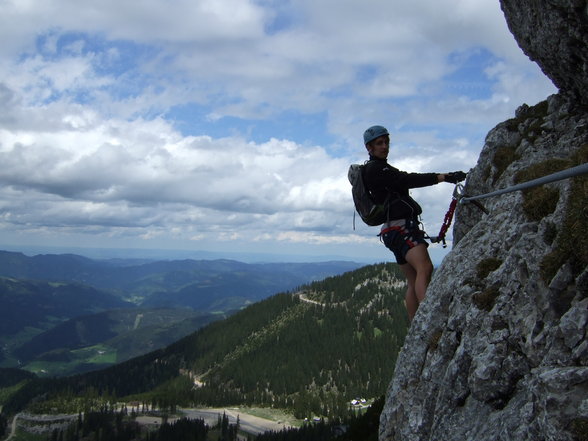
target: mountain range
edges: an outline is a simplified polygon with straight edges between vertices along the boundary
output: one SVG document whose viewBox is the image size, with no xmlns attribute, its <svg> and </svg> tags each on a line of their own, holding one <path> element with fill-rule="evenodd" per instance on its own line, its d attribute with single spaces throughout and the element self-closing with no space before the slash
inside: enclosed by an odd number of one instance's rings
<svg viewBox="0 0 588 441">
<path fill-rule="evenodd" d="M 361 265 L 350 262 L 248 264 L 229 260 L 201 261 L 188 260 L 172 261 L 149 261 L 134 259 L 96 260 L 77 255 L 39 255 L 30 257 L 20 253 L 0 251 L 0 345 L 0 367 L 23 367 L 40 375 L 64 375 L 96 369 L 117 363 L 172 343 L 211 322 L 225 317 L 252 303 L 276 293 L 287 291 L 305 283 L 356 268 Z"/>
<path fill-rule="evenodd" d="M 209 310 L 226 308 L 233 309 L 235 305 L 241 306 L 251 300 L 259 300 L 281 291 L 288 290 L 307 282 L 321 279 L 360 267 L 360 263 L 340 261 L 312 263 L 266 263 L 250 264 L 226 259 L 212 260 L 178 260 L 145 262 L 141 260 L 129 259 L 96 260 L 73 254 L 27 256 L 21 253 L 0 251 L 0 276 L 20 279 L 75 283 L 93 287 L 111 294 L 139 306 L 188 306 Z"/>
</svg>

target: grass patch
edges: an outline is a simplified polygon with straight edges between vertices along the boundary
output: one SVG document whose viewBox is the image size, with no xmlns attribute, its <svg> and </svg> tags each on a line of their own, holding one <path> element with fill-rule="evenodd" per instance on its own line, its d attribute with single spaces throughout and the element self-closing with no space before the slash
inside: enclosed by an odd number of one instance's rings
<svg viewBox="0 0 588 441">
<path fill-rule="evenodd" d="M 546 99 L 540 102 L 533 106 L 528 107 L 522 111 L 518 117 L 509 119 L 510 120 L 505 121 L 506 126 L 509 131 L 516 132 L 519 130 L 519 126 L 525 122 L 534 119 L 539 120 L 543 120 L 547 116 L 548 112 L 549 105 Z M 536 128 L 537 122 L 531 125 L 532 128 Z M 527 131 L 524 135 L 528 134 L 529 128 Z"/>
<path fill-rule="evenodd" d="M 575 440 L 580 441 L 588 441 L 588 418 L 577 418 L 572 421 L 570 426 L 571 432 Z"/>
<path fill-rule="evenodd" d="M 486 278 L 489 274 L 499 268 L 502 264 L 502 260 L 495 258 L 491 257 L 482 260 L 478 263 L 476 268 L 477 274 L 478 279 L 482 280 Z"/>
<path fill-rule="evenodd" d="M 543 238 L 546 244 L 550 245 L 553 243 L 557 236 L 557 228 L 555 224 L 551 223 L 547 223 L 545 227 Z"/>
<path fill-rule="evenodd" d="M 437 330 L 430 336 L 428 346 L 429 350 L 436 350 L 438 346 L 440 340 L 443 334 L 443 330 Z"/>
<path fill-rule="evenodd" d="M 525 115 L 528 118 L 543 118 L 547 116 L 548 112 L 548 108 L 549 106 L 547 100 L 545 100 L 540 102 L 533 106 L 530 106 Z"/>
<path fill-rule="evenodd" d="M 536 187 L 527 189 L 522 192 L 523 196 L 523 211 L 529 221 L 539 221 L 555 211 L 560 195 L 557 189 L 543 185 Z M 566 169 L 572 167 L 572 162 L 567 159 L 551 159 L 533 165 L 517 173 L 514 178 L 515 183 L 523 183 L 555 173 Z"/>
<path fill-rule="evenodd" d="M 588 236 L 586 232 L 588 228 L 588 210 L 586 206 L 586 200 L 588 200 L 588 175 L 583 175 L 572 178 L 571 193 L 565 211 L 565 217 L 556 240 L 556 248 L 544 257 L 541 263 L 541 275 L 545 283 L 549 283 L 564 263 L 570 262 L 574 276 L 578 276 L 588 265 Z M 584 144 L 571 159 L 569 167 L 575 166 L 588 162 L 588 144 Z"/>
<path fill-rule="evenodd" d="M 522 183 L 539 178 L 570 168 L 573 165 L 571 160 L 559 158 L 551 159 L 538 163 L 536 163 L 516 173 L 514 177 L 514 183 L 517 184 Z"/>
<path fill-rule="evenodd" d="M 524 200 L 522 205 L 523 211 L 528 220 L 538 222 L 555 211 L 560 195 L 557 189 L 542 186 L 526 190 L 523 193 Z"/>
<path fill-rule="evenodd" d="M 238 412 L 258 417 L 277 422 L 281 422 L 287 425 L 291 425 L 295 427 L 299 427 L 302 425 L 302 421 L 296 418 L 290 413 L 282 409 L 266 408 L 255 407 L 251 408 L 247 407 L 238 407 Z"/>
<path fill-rule="evenodd" d="M 61 362 L 34 361 L 24 366 L 24 369 L 35 374 L 40 377 L 49 377 L 63 375 L 69 372 L 69 363 Z"/>
<path fill-rule="evenodd" d="M 26 370 L 34 373 L 42 377 L 68 375 L 74 373 L 83 365 L 95 365 L 98 367 L 115 364 L 117 361 L 117 350 L 105 345 L 100 344 L 93 346 L 71 351 L 65 351 L 61 353 L 54 351 L 43 358 L 32 361 L 25 366 Z"/>
<path fill-rule="evenodd" d="M 475 293 L 472 298 L 473 303 L 475 304 L 477 308 L 488 312 L 492 309 L 494 305 L 496 300 L 500 294 L 498 286 L 491 286 L 480 292 Z"/>
<path fill-rule="evenodd" d="M 491 175 L 492 169 L 491 165 L 487 165 L 484 169 L 482 173 L 482 179 L 485 181 L 489 179 Z"/>
<path fill-rule="evenodd" d="M 502 146 L 497 148 L 493 158 L 492 162 L 496 170 L 493 177 L 493 182 L 496 182 L 508 167 L 512 163 L 517 160 L 520 159 L 520 155 L 517 154 L 515 147 L 509 146 Z"/>
<path fill-rule="evenodd" d="M 546 130 L 543 126 L 544 119 L 547 115 L 548 111 L 548 105 L 547 101 L 543 101 L 534 106 L 530 107 L 524 115 L 530 123 L 525 126 L 525 130 L 522 134 L 523 138 L 527 139 L 529 142 L 534 143 L 537 138 Z"/>
<path fill-rule="evenodd" d="M 112 364 L 116 363 L 117 359 L 117 353 L 116 349 L 111 348 L 102 344 L 93 346 L 77 350 L 72 351 L 75 358 L 79 361 L 84 361 L 91 364 Z"/>
<path fill-rule="evenodd" d="M 535 105 L 528 107 L 522 111 L 518 117 L 510 119 L 505 122 L 507 131 L 518 132 L 522 130 L 521 136 L 532 143 L 545 130 L 542 126 L 547 115 L 549 106 L 547 100 L 545 100 Z M 496 172 L 494 176 L 494 183 L 499 178 L 509 165 L 521 157 L 516 152 L 516 148 L 511 146 L 502 146 L 497 149 L 493 159 L 493 163 L 496 168 Z"/>
</svg>

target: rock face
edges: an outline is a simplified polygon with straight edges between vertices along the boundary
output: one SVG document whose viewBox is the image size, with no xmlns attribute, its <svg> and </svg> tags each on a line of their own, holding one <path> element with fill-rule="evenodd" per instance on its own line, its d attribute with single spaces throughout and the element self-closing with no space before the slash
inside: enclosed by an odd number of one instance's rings
<svg viewBox="0 0 588 441">
<path fill-rule="evenodd" d="M 588 3 L 584 0 L 500 0 L 501 6 L 506 18 L 509 28 L 517 40 L 518 44 L 529 58 L 538 63 L 546 75 L 551 79 L 561 92 L 586 105 L 588 101 L 585 91 L 588 90 Z"/>
<path fill-rule="evenodd" d="M 454 231 L 454 248 L 437 270 L 400 353 L 380 421 L 380 441 L 403 440 L 475 441 L 516 440 L 588 440 L 588 174 L 578 177 L 482 200 L 488 215 L 472 204 L 459 204 Z M 521 105 L 513 119 L 501 123 L 488 134 L 476 167 L 470 172 L 465 190 L 468 195 L 483 194 L 588 162 L 588 128 L 586 66 L 586 1 L 501 0 L 511 29 L 528 55 L 535 59 L 560 88 L 561 92 L 532 107 Z M 562 17 L 569 17 L 570 11 L 582 13 L 571 26 L 563 26 Z M 551 30 L 538 36 L 531 33 L 538 23 Z M 582 60 L 571 70 L 567 64 L 581 54 Z M 556 54 L 564 57 L 559 65 L 552 59 Z M 560 49 L 546 49 L 553 43 Z M 575 47 L 582 40 L 582 48 Z"/>
</svg>

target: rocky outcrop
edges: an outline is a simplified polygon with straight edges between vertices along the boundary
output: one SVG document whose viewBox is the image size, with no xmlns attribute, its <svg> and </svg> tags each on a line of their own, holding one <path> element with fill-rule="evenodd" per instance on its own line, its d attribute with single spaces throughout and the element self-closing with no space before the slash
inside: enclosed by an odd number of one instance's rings
<svg viewBox="0 0 588 441">
<path fill-rule="evenodd" d="M 588 207 L 588 175 L 482 200 L 488 214 L 471 204 L 459 204 L 454 231 L 454 249 L 446 257 L 436 272 L 399 355 L 380 421 L 380 441 L 399 440 L 480 441 L 509 440 L 588 440 Z M 531 31 L 536 24 L 559 20 L 552 11 L 554 7 L 560 15 L 586 2 L 503 0 L 502 4 L 512 29 L 529 22 L 527 31 L 513 30 L 521 45 L 563 91 L 534 106 L 521 105 L 513 118 L 498 125 L 488 134 L 476 167 L 469 174 L 465 190 L 470 195 L 483 194 L 588 162 L 588 114 L 586 110 L 586 57 L 578 64 L 585 73 L 576 78 L 577 69 L 562 73 L 571 57 L 559 67 L 541 47 L 552 43 L 569 49 L 576 56 L 586 49 L 577 50 L 561 35 L 557 38 L 548 33 L 535 39 Z M 566 27 L 566 31 L 583 42 L 577 32 Z M 585 14 L 577 20 L 579 30 L 586 19 Z M 546 4 L 546 11 L 533 9 Z"/>
<path fill-rule="evenodd" d="M 570 96 L 573 100 L 588 105 L 588 97 L 585 92 L 588 88 L 588 3 L 584 0 L 500 0 L 501 6 L 506 18 L 507 23 L 521 48 L 530 59 L 536 62 L 547 76 L 551 79 L 564 95 Z"/>
<path fill-rule="evenodd" d="M 586 227 L 588 220 L 585 204 L 588 199 L 588 178 L 584 177 L 550 184 L 532 191 L 516 192 L 483 200 L 488 214 L 469 204 L 459 206 L 454 234 L 458 242 L 437 270 L 400 353 L 381 419 L 380 440 L 477 440 L 582 440 L 588 436 L 588 286 Z M 489 133 L 477 166 L 470 173 L 465 190 L 470 194 L 481 194 L 504 187 L 588 160 L 588 114 L 574 112 L 569 102 L 556 95 L 534 107 L 521 106 L 515 119 L 501 124 Z"/>
</svg>

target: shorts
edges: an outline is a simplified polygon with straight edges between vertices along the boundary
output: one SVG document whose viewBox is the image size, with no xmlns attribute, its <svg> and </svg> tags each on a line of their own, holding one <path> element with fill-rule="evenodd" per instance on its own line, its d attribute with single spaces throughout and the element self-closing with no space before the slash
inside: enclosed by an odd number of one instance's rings
<svg viewBox="0 0 588 441">
<path fill-rule="evenodd" d="M 391 250 L 394 254 L 397 262 L 400 265 L 408 263 L 405 258 L 408 251 L 419 244 L 425 244 L 428 248 L 428 244 L 425 240 L 425 232 L 419 229 L 417 221 L 408 220 L 401 225 L 387 227 L 382 230 L 380 234 L 381 239 L 387 248 Z"/>
</svg>

